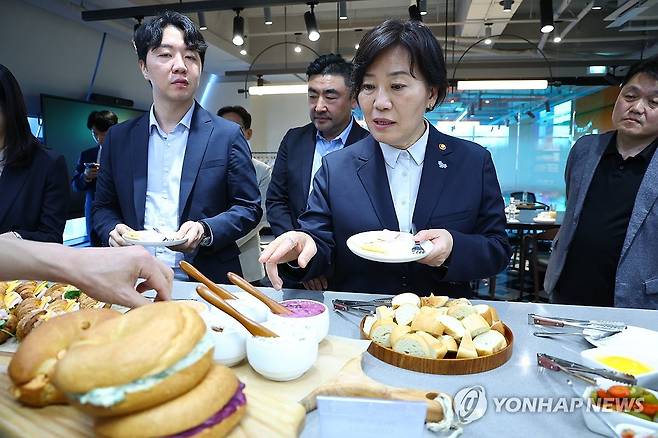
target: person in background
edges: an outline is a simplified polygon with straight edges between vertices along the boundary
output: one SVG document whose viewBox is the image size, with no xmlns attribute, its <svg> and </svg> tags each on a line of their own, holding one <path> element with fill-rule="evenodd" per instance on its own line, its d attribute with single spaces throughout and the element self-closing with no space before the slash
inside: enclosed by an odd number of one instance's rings
<svg viewBox="0 0 658 438">
<path fill-rule="evenodd" d="M 66 163 L 63 156 L 47 149 L 32 135 L 28 122 L 26 106 L 18 82 L 12 74 L 4 65 L 0 64 L 0 235 L 37 241 L 62 243 L 70 198 L 69 182 Z"/>
<path fill-rule="evenodd" d="M 96 180 L 100 166 L 100 155 L 103 142 L 106 134 L 110 127 L 118 123 L 118 118 L 116 114 L 108 110 L 92 111 L 89 115 L 87 121 L 87 128 L 91 133 L 96 145 L 81 152 L 71 184 L 72 188 L 75 192 L 85 192 L 85 213 L 87 237 L 92 246 L 101 246 L 100 240 L 93 228 L 91 211 L 96 190 Z"/>
<path fill-rule="evenodd" d="M 603 134 L 582 136 L 573 146 L 568 157 L 565 173 L 567 203 L 563 223 L 555 239 L 545 278 L 544 287 L 553 303 L 598 306 L 607 306 L 658 309 L 658 201 L 658 158 L 656 151 L 658 144 L 658 55 L 631 66 L 624 80 L 612 113 L 614 130 Z"/>
<path fill-rule="evenodd" d="M 263 279 L 265 275 L 264 267 L 258 260 L 261 254 L 260 245 L 260 230 L 268 226 L 266 215 L 266 208 L 265 204 L 266 192 L 270 182 L 272 171 L 270 166 L 252 157 L 252 161 L 256 172 L 256 177 L 261 197 L 261 206 L 263 213 L 260 223 L 246 235 L 236 242 L 240 250 L 239 258 L 242 271 L 242 275 L 247 281 L 256 283 Z M 248 142 L 253 135 L 253 131 L 251 127 L 252 117 L 244 107 L 235 105 L 237 106 L 226 106 L 219 109 L 217 115 L 238 124 Z"/>
<path fill-rule="evenodd" d="M 479 145 L 441 133 L 423 117 L 425 113 L 434 109 L 445 97 L 448 85 L 445 63 L 441 47 L 429 28 L 417 21 L 388 20 L 364 34 L 354 59 L 354 92 L 372 135 L 351 146 L 327 155 L 315 178 L 308 209 L 299 219 L 299 229 L 281 234 L 263 252 L 261 259 L 275 288 L 283 286 L 276 267 L 279 262 L 284 275 L 304 281 L 334 270 L 328 284 L 331 290 L 392 294 L 409 291 L 417 291 L 461 297 L 471 297 L 470 280 L 494 276 L 507 266 L 511 252 L 505 231 L 506 222 L 503 200 L 490 152 Z M 354 255 L 345 244 L 349 237 L 362 232 L 384 229 L 413 233 L 416 242 L 431 241 L 433 248 L 418 262 L 392 264 L 369 261 Z"/>
<path fill-rule="evenodd" d="M 306 211 L 314 177 L 321 165 L 323 157 L 329 153 L 350 145 L 366 137 L 369 133 L 353 119 L 352 109 L 357 105 L 352 92 L 352 65 L 344 60 L 340 55 L 330 54 L 321 56 L 309 64 L 306 72 L 308 84 L 308 104 L 311 123 L 304 126 L 291 129 L 286 133 L 279 147 L 272 173 L 272 179 L 267 192 L 267 217 L 274 236 L 278 236 L 288 231 L 298 229 L 300 225 L 298 221 L 301 214 Z M 328 272 L 313 278 L 306 279 L 303 283 L 304 288 L 315 290 L 326 290 Z M 287 283 L 286 287 L 298 287 L 299 283 Z"/>
<path fill-rule="evenodd" d="M 187 280 L 187 276 L 178 266 L 183 257 L 211 280 L 220 283 L 228 283 L 227 272 L 241 273 L 236 242 L 254 228 L 261 219 L 260 198 L 249 147 L 237 125 L 207 112 L 195 100 L 207 46 L 201 33 L 189 18 L 177 12 L 167 11 L 136 29 L 134 40 L 142 75 L 150 83 L 153 99 L 151 110 L 145 115 L 114 126 L 106 136 L 101 155 L 102 166 L 98 175 L 96 195 L 92 210 L 94 226 L 104 244 L 112 246 L 125 246 L 124 234 L 133 230 L 152 229 L 174 232 L 187 242 L 169 248 L 155 247 L 155 256 L 174 269 L 177 278 Z"/>
<path fill-rule="evenodd" d="M 25 241 L 7 238 L 0 238 L 0 281 L 19 279 L 37 279 L 68 283 L 78 287 L 94 299 L 131 308 L 150 303 L 141 293 L 153 289 L 157 292 L 157 300 L 169 300 L 171 296 L 173 271 L 148 253 L 143 247 L 136 246 L 123 248 L 72 248 L 57 244 Z M 134 286 L 139 279 L 145 280 Z"/>
</svg>

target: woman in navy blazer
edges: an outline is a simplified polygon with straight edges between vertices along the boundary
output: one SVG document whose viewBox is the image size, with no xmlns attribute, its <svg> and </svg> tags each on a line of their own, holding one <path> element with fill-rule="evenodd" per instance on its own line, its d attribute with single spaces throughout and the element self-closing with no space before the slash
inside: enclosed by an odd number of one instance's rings
<svg viewBox="0 0 658 438">
<path fill-rule="evenodd" d="M 397 293 L 408 290 L 425 294 L 430 292 L 459 296 L 471 296 L 469 281 L 495 275 L 506 267 L 511 251 L 505 232 L 504 204 L 490 153 L 479 145 L 440 133 L 424 119 L 424 113 L 433 109 L 445 96 L 447 88 L 446 71 L 441 48 L 429 29 L 417 21 L 389 20 L 367 33 L 362 40 L 354 60 L 354 89 L 371 135 L 347 148 L 325 157 L 315 180 L 307 211 L 299 219 L 300 229 L 280 235 L 263 253 L 261 259 L 275 288 L 281 287 L 277 264 L 294 261 L 299 265 L 281 264 L 283 276 L 302 281 L 333 271 L 329 284 L 330 290 L 378 293 Z M 415 263 L 385 264 L 364 260 L 351 253 L 345 244 L 348 237 L 361 232 L 381 229 L 413 231 L 417 242 L 430 240 L 434 247 L 427 256 Z M 414 162 L 400 165 L 402 155 Z"/>
<path fill-rule="evenodd" d="M 44 148 L 31 133 L 27 118 L 27 112 L 21 91 L 17 81 L 8 69 L 0 63 L 0 237 L 15 237 L 37 241 L 62 243 L 70 195 L 67 168 L 63 157 Z"/>
</svg>

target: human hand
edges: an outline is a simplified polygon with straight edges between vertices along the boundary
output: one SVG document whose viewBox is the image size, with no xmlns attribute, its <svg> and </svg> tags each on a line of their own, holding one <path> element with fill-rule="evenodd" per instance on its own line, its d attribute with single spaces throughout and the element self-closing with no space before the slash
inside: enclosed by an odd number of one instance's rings
<svg viewBox="0 0 658 438">
<path fill-rule="evenodd" d="M 200 222 L 194 221 L 188 221 L 183 223 L 176 234 L 177 239 L 187 238 L 186 242 L 179 245 L 169 247 L 170 250 L 186 253 L 193 252 L 199 245 L 204 236 L 204 229 Z"/>
<path fill-rule="evenodd" d="M 131 244 L 124 240 L 123 235 L 129 232 L 135 231 L 133 229 L 124 224 L 117 224 L 114 229 L 110 233 L 108 242 L 111 247 L 129 246 Z"/>
<path fill-rule="evenodd" d="M 83 176 L 86 182 L 90 182 L 97 178 L 98 176 L 99 171 L 100 167 L 98 166 L 95 166 L 91 167 L 86 167 Z"/>
<path fill-rule="evenodd" d="M 307 281 L 302 283 L 307 290 L 322 291 L 326 290 L 328 287 L 328 282 L 325 276 L 322 275 L 318 277 Z"/>
<path fill-rule="evenodd" d="M 276 290 L 280 290 L 284 284 L 278 274 L 277 264 L 289 262 L 295 260 L 301 268 L 305 268 L 308 263 L 317 252 L 317 247 L 312 237 L 306 233 L 295 231 L 289 231 L 279 236 L 265 248 L 259 259 L 260 262 L 265 264 L 266 271 L 269 279 Z"/>
<path fill-rule="evenodd" d="M 451 234 L 445 229 L 431 229 L 419 231 L 414 237 L 415 242 L 432 241 L 433 247 L 428 255 L 417 261 L 420 263 L 436 267 L 441 266 L 450 255 L 453 248 L 453 239 Z"/>
</svg>

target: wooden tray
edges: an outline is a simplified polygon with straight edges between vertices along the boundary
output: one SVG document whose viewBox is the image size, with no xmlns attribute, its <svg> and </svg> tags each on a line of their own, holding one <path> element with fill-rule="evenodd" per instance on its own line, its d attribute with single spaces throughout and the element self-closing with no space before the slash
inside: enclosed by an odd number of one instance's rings
<svg viewBox="0 0 658 438">
<path fill-rule="evenodd" d="M 506 363 L 512 357 L 514 335 L 511 330 L 503 323 L 505 333 L 504 335 L 507 341 L 507 346 L 501 350 L 491 355 L 470 359 L 459 359 L 455 358 L 439 359 L 431 359 L 416 357 L 396 352 L 389 348 L 384 347 L 372 341 L 367 351 L 375 357 L 389 364 L 409 370 L 432 374 L 457 375 L 474 374 L 494 369 Z M 360 323 L 360 329 L 361 335 L 365 340 L 369 337 L 364 333 L 363 328 L 365 316 Z"/>
</svg>

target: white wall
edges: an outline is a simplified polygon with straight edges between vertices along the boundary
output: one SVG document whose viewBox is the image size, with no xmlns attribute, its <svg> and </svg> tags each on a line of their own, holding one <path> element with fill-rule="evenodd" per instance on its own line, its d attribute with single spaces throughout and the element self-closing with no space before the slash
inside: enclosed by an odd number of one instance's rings
<svg viewBox="0 0 658 438">
<path fill-rule="evenodd" d="M 40 110 L 39 94 L 43 93 L 84 100 L 89 87 L 102 37 L 102 33 L 91 28 L 82 23 L 64 18 L 24 2 L 16 0 L 3 0 L 0 9 L 0 62 L 9 68 L 20 83 L 31 114 L 37 114 Z M 107 35 L 103 55 L 93 92 L 126 98 L 133 100 L 136 108 L 147 109 L 151 102 L 150 89 L 139 72 L 133 47 L 130 39 L 123 40 Z"/>
</svg>

